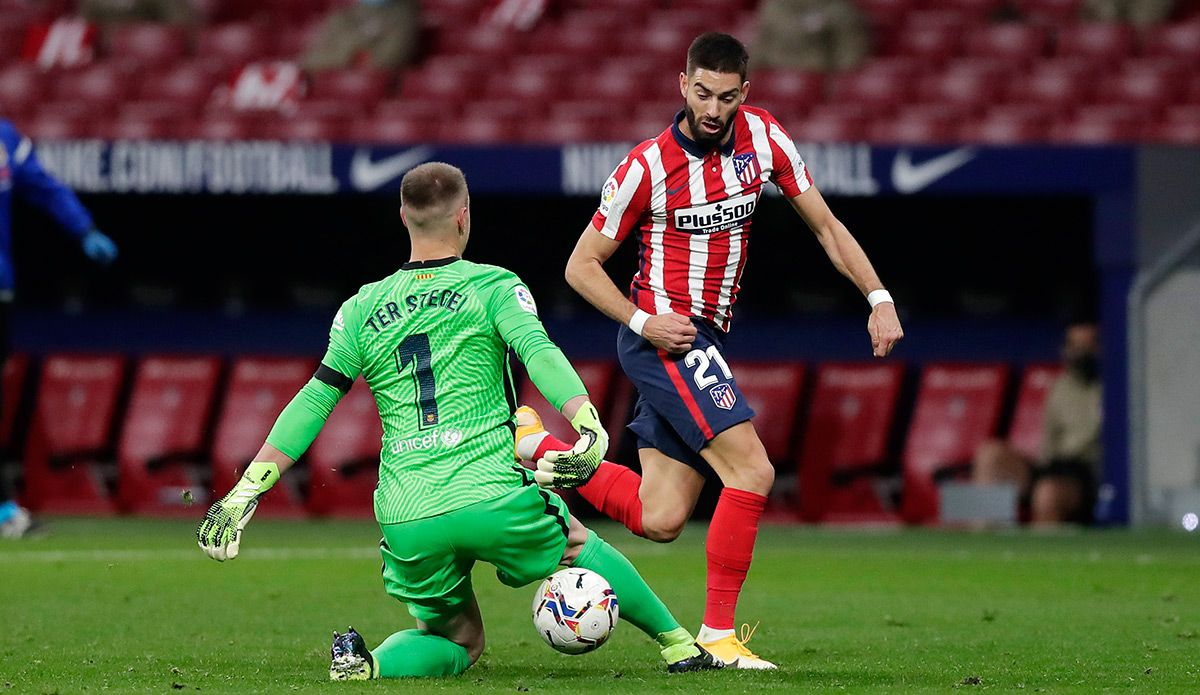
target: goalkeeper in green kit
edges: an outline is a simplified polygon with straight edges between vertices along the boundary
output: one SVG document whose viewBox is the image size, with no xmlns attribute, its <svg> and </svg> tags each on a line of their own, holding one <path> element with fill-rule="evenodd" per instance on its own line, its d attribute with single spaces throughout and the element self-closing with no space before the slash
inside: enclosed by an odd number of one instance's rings
<svg viewBox="0 0 1200 695">
<path fill-rule="evenodd" d="M 721 667 L 680 625 L 624 556 L 571 517 L 563 500 L 546 488 L 584 484 L 604 457 L 609 439 L 579 377 L 545 332 L 528 289 L 510 271 L 461 259 L 471 231 L 467 186 L 461 170 L 444 163 L 426 163 L 408 172 L 401 182 L 401 215 L 411 237 L 411 259 L 393 275 L 366 286 L 343 304 L 332 324 L 328 349 L 316 373 L 279 416 L 264 445 L 235 487 L 209 510 L 196 531 L 200 549 L 218 561 L 237 557 L 243 531 L 261 497 L 311 444 L 336 404 L 361 374 L 373 392 L 384 427 L 378 485 L 374 494 L 375 515 L 382 531 L 383 578 L 387 593 L 406 604 L 418 627 L 394 633 L 370 652 L 358 632 L 333 633 L 331 680 L 458 675 L 470 667 L 484 651 L 484 630 L 470 575 L 476 560 L 494 564 L 499 581 L 516 588 L 543 579 L 563 564 L 593 570 L 607 579 L 620 599 L 621 615 L 656 641 L 670 673 Z M 547 454 L 554 465 L 532 473 L 513 464 L 515 406 L 507 355 L 513 349 L 537 387 L 581 435 L 573 450 Z"/>
</svg>

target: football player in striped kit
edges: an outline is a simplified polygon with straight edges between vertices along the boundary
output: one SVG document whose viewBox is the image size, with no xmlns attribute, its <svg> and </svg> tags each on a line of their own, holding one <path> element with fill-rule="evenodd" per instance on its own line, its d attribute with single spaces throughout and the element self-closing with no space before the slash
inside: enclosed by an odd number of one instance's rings
<svg viewBox="0 0 1200 695">
<path fill-rule="evenodd" d="M 517 457 L 539 462 L 540 475 L 563 487 L 577 487 L 587 500 L 638 535 L 663 543 L 676 539 L 694 508 L 710 468 L 724 485 L 709 528 L 706 547 L 708 579 L 705 616 L 697 641 L 731 667 L 756 669 L 775 668 L 744 645 L 753 631 L 744 626 L 739 635 L 734 629 L 736 603 L 749 568 L 760 518 L 774 479 L 774 469 L 751 422 L 752 414 L 724 357 L 723 348 L 746 259 L 752 215 L 766 183 L 775 184 L 814 233 L 834 266 L 863 292 L 872 307 L 867 327 L 875 357 L 885 357 L 904 335 L 893 303 L 861 247 L 824 202 L 789 135 L 768 111 L 744 104 L 748 93 L 746 49 L 735 37 L 708 32 L 691 43 L 679 86 L 686 105 L 666 130 L 632 149 L 604 185 L 598 209 L 567 263 L 566 280 L 590 303 L 620 324 L 618 343 L 619 362 L 640 393 L 631 429 L 637 436 L 642 475 L 609 461 L 586 473 L 560 471 L 545 453 L 571 447 L 545 433 L 536 413 L 526 407 L 519 412 Z M 627 298 L 611 281 L 602 266 L 631 232 L 637 232 L 639 264 Z"/>
</svg>

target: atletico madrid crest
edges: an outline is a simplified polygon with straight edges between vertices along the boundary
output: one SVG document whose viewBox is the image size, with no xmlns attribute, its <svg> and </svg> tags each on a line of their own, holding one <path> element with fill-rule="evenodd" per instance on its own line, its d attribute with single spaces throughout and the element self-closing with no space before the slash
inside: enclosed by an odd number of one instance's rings
<svg viewBox="0 0 1200 695">
<path fill-rule="evenodd" d="M 761 172 L 754 152 L 735 155 L 733 158 L 735 173 L 738 179 L 744 184 L 748 186 L 753 185 L 759 177 Z"/>
<path fill-rule="evenodd" d="M 731 410 L 737 401 L 736 394 L 729 384 L 716 384 L 709 392 L 714 402 L 717 407 L 726 410 Z"/>
</svg>

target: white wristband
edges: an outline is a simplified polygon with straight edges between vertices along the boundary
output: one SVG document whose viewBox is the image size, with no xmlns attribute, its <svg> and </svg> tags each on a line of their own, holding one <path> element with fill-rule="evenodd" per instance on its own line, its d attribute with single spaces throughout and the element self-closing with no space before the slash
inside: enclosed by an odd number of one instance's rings
<svg viewBox="0 0 1200 695">
<path fill-rule="evenodd" d="M 893 299 L 889 292 L 885 289 L 878 289 L 870 292 L 867 296 L 868 301 L 872 309 L 881 303 L 894 303 Z"/>
<path fill-rule="evenodd" d="M 644 325 L 651 316 L 650 314 L 642 310 L 639 309 L 635 311 L 628 324 L 629 328 L 638 335 L 641 336 Z"/>
</svg>

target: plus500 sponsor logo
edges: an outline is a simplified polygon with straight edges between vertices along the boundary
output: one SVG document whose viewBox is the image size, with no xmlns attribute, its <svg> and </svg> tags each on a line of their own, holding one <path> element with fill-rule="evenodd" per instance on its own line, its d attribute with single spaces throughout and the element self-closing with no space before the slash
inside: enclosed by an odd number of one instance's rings
<svg viewBox="0 0 1200 695">
<path fill-rule="evenodd" d="M 756 207 L 757 196 L 752 194 L 743 194 L 720 202 L 674 210 L 675 225 L 678 230 L 698 234 L 709 234 L 728 230 L 742 226 L 749 220 Z"/>
<path fill-rule="evenodd" d="M 443 430 L 431 432 L 420 436 L 395 441 L 390 444 L 391 451 L 396 454 L 417 451 L 455 448 L 462 440 L 463 436 L 461 431 L 455 428 L 449 428 Z"/>
</svg>

